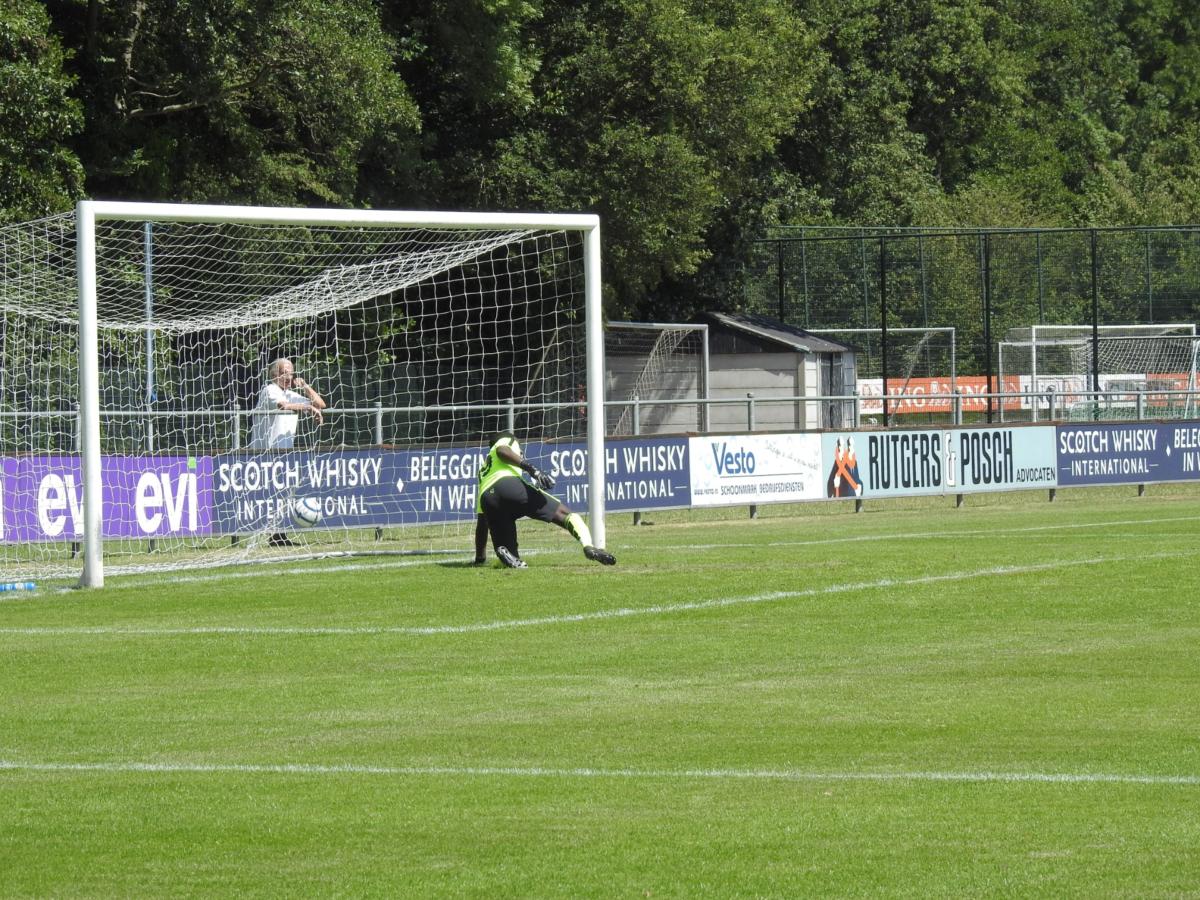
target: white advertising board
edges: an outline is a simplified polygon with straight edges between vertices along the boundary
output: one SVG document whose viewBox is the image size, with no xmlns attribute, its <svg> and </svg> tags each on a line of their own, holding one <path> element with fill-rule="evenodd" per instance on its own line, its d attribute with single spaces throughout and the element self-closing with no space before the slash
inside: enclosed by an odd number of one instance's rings
<svg viewBox="0 0 1200 900">
<path fill-rule="evenodd" d="M 699 507 L 806 501 L 823 498 L 823 483 L 821 452 L 821 436 L 816 434 L 762 434 L 756 435 L 694 437 L 690 439 L 691 483 L 692 506 Z"/>
</svg>

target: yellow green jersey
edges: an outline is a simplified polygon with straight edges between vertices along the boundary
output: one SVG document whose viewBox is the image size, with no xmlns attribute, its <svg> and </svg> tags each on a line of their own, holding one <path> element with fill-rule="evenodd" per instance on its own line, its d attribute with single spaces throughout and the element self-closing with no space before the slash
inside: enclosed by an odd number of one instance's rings
<svg viewBox="0 0 1200 900">
<path fill-rule="evenodd" d="M 521 478 L 522 472 L 520 468 L 511 464 L 499 456 L 497 450 L 502 446 L 507 446 L 519 455 L 523 455 L 520 444 L 514 437 L 505 436 L 498 439 L 490 449 L 487 459 L 480 468 L 478 475 L 479 481 L 476 494 L 476 514 L 482 513 L 482 497 L 485 492 L 503 477 L 510 476 Z"/>
</svg>

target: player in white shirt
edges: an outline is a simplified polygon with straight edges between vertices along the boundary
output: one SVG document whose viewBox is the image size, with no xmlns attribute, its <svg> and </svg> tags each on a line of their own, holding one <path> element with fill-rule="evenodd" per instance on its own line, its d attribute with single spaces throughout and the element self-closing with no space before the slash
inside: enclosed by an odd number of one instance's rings
<svg viewBox="0 0 1200 900">
<path fill-rule="evenodd" d="M 328 406 L 319 393 L 302 379 L 295 376 L 293 364 L 288 358 L 280 358 L 271 363 L 268 372 L 268 379 L 260 391 L 256 408 L 260 411 L 282 411 L 283 414 L 254 416 L 251 440 L 248 448 L 258 450 L 292 448 L 298 425 L 299 413 L 303 412 L 313 417 L 318 425 L 324 421 L 322 411 Z"/>
<path fill-rule="evenodd" d="M 312 416 L 318 425 L 323 423 L 323 410 L 328 406 L 319 393 L 302 379 L 295 376 L 293 363 L 288 358 L 280 358 L 272 362 L 268 370 L 268 379 L 260 391 L 256 409 L 262 411 L 280 411 L 276 415 L 254 415 L 249 448 L 253 450 L 289 449 L 293 446 L 301 412 Z M 268 538 L 269 545 L 282 547 L 295 546 L 284 532 L 276 532 Z"/>
</svg>

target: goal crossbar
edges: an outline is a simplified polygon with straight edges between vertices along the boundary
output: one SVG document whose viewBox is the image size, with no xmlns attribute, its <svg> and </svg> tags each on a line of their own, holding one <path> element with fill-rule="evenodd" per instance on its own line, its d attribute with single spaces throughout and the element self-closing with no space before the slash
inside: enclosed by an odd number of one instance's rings
<svg viewBox="0 0 1200 900">
<path fill-rule="evenodd" d="M 95 220 L 116 219 L 168 222 L 224 222 L 246 224 L 336 225 L 361 227 L 390 226 L 437 229 L 492 228 L 500 229 L 547 228 L 584 231 L 600 228 L 599 216 L 591 214 L 499 213 L 427 211 L 401 211 L 258 207 L 250 206 L 111 201 L 80 201 L 76 212 L 88 211 Z"/>
</svg>

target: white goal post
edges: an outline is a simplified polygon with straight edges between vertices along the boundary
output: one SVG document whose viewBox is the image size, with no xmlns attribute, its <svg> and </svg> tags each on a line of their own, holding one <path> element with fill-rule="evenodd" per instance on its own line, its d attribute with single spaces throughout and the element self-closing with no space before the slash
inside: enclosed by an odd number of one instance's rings
<svg viewBox="0 0 1200 900">
<path fill-rule="evenodd" d="M 1197 352 L 1200 348 L 1195 323 L 1164 323 L 1147 325 L 1043 325 L 1009 329 L 1005 340 L 998 342 L 998 364 L 1001 380 L 1019 378 L 1022 390 L 1038 394 L 1052 389 L 1069 405 L 1074 397 L 1088 403 L 1097 403 L 1092 376 L 1098 377 L 1100 391 L 1106 394 L 1165 391 L 1195 391 L 1197 384 Z M 1194 407 L 1190 393 L 1182 400 L 1180 413 L 1189 414 Z M 1158 406 L 1175 406 L 1174 400 L 1158 399 Z M 1132 407 L 1133 400 L 1115 401 Z"/>
<path fill-rule="evenodd" d="M 74 212 L 75 245 L 5 267 L 7 286 L 0 296 L 0 324 L 57 319 L 60 327 L 70 318 L 61 308 L 49 312 L 15 286 L 18 273 L 61 265 L 66 252 L 73 250 L 77 291 L 78 408 L 76 442 L 82 486 L 82 586 L 103 587 L 106 555 L 105 510 L 116 455 L 157 452 L 179 458 L 180 467 L 195 467 L 215 421 L 221 423 L 224 445 L 244 455 L 256 390 L 271 359 L 295 354 L 297 374 L 347 379 L 341 404 L 331 404 L 321 439 L 312 438 L 306 449 L 349 456 L 364 444 L 413 450 L 412 473 L 440 451 L 466 444 L 473 459 L 486 444 L 484 434 L 526 416 L 525 441 L 585 440 L 589 460 L 604 460 L 604 340 L 601 311 L 599 218 L 593 215 L 369 211 L 124 202 L 82 201 Z M 271 531 L 286 528 L 277 504 L 249 527 L 225 529 L 205 544 L 207 556 L 182 547 L 170 567 L 212 560 L 216 540 L 251 560 Z M 605 546 L 603 464 L 587 466 L 588 514 L 595 544 Z M 0 399 L 0 411 L 35 407 L 40 365 L 29 365 L 22 392 Z M 0 454 L 60 453 L 70 437 L 55 437 L 55 442 L 5 443 Z M 184 502 L 151 481 L 145 487 L 165 516 Z M 331 538 L 313 537 L 308 556 L 356 550 Z M 25 344 L 56 340 L 31 324 Z M 458 551 L 470 553 L 465 527 L 458 527 Z M 355 465 L 340 458 L 319 461 L 328 467 Z M 162 552 L 165 539 L 149 541 L 149 550 Z M 403 473 L 394 490 L 407 488 Z"/>
</svg>

